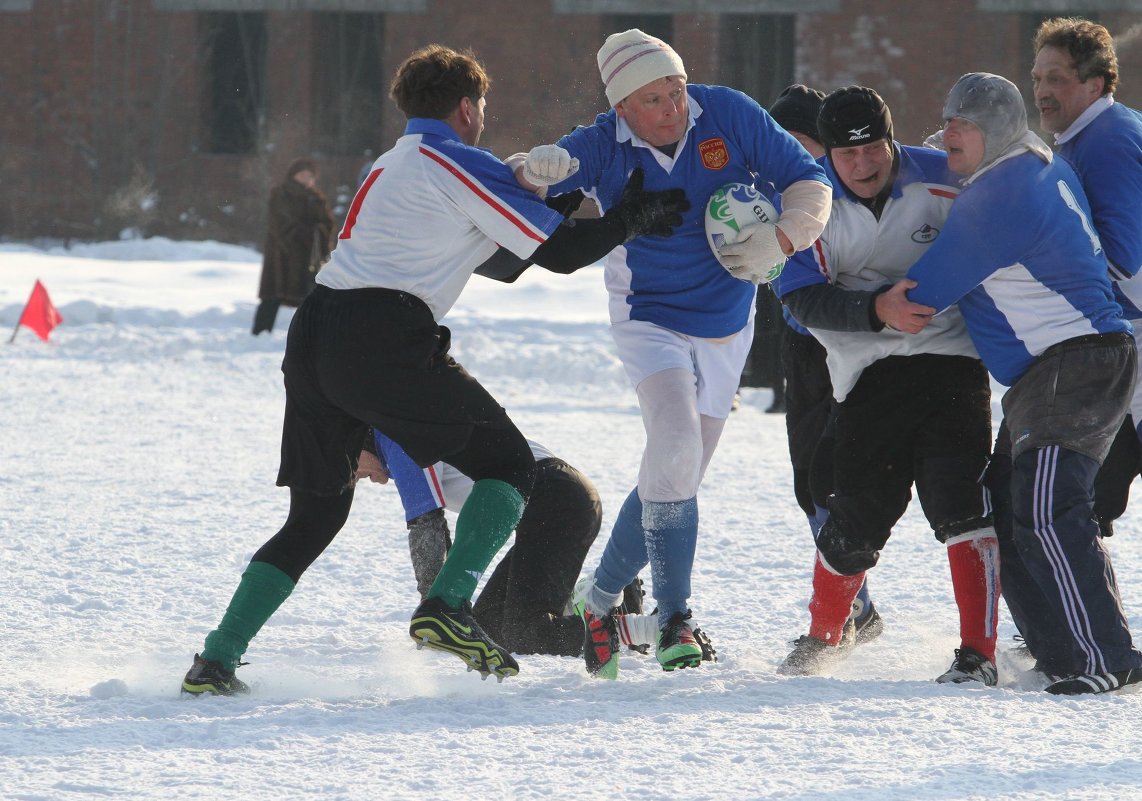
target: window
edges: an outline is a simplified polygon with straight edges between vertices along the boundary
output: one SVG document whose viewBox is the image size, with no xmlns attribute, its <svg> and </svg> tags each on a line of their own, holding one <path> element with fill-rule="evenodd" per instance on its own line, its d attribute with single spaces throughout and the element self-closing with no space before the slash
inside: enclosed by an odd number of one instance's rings
<svg viewBox="0 0 1142 801">
<path fill-rule="evenodd" d="M 265 15 L 261 13 L 216 13 L 201 13 L 199 22 L 200 49 L 203 54 L 205 103 L 205 150 L 210 153 L 229 154 L 250 154 L 256 151 L 264 115 L 266 32 Z"/>
<path fill-rule="evenodd" d="M 382 59 L 384 48 L 384 15 L 377 13 L 316 13 L 314 17 L 314 149 L 319 154 L 346 156 L 363 154 L 367 150 L 379 152 L 383 109 L 387 98 L 388 76 L 384 73 Z"/>
<path fill-rule="evenodd" d="M 752 97 L 762 106 L 768 108 L 784 88 L 794 82 L 795 66 L 795 16 L 790 14 L 725 14 L 719 18 L 719 83 L 736 88 Z"/>
<path fill-rule="evenodd" d="M 608 27 L 604 32 L 605 36 L 635 28 L 673 45 L 673 17 L 668 14 L 613 14 L 605 17 L 605 23 Z"/>
</svg>

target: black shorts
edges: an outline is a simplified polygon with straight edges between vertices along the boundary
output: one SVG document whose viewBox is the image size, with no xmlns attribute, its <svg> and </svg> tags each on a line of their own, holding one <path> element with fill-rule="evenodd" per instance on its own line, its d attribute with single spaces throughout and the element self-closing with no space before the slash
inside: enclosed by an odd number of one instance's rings
<svg viewBox="0 0 1142 801">
<path fill-rule="evenodd" d="M 782 357 L 786 382 L 786 423 L 791 463 L 795 470 L 809 470 L 832 407 L 832 387 L 826 360 L 826 349 L 813 337 L 790 329 L 785 338 Z"/>
<path fill-rule="evenodd" d="M 854 540 L 882 548 L 892 528 L 906 510 L 914 482 L 923 510 L 939 541 L 989 524 L 990 509 L 979 482 L 990 453 L 991 437 L 990 381 L 979 359 L 957 356 L 923 354 L 881 359 L 865 369 L 850 394 L 837 407 L 834 453 L 834 494 L 829 503 L 830 512 L 840 524 L 852 531 Z"/>
<path fill-rule="evenodd" d="M 282 368 L 287 393 L 278 485 L 322 495 L 338 494 L 351 484 L 368 426 L 375 427 L 400 445 L 418 465 L 426 466 L 463 451 L 476 427 L 500 428 L 513 441 L 521 438 L 501 405 L 449 355 L 450 332 L 435 322 L 427 305 L 412 294 L 386 289 L 333 290 L 319 285 L 305 300 L 291 321 Z"/>
</svg>

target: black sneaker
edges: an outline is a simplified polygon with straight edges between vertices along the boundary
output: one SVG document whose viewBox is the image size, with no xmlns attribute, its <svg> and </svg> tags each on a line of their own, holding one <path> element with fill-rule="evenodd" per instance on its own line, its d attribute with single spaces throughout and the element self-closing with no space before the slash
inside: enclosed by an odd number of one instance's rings
<svg viewBox="0 0 1142 801">
<path fill-rule="evenodd" d="M 1046 692 L 1057 695 L 1068 695 L 1099 694 L 1118 690 L 1128 685 L 1142 682 L 1142 670 L 1137 668 L 1107 673 L 1086 673 L 1073 675 L 1055 682 L 1046 687 Z"/>
<path fill-rule="evenodd" d="M 692 616 L 688 609 L 686 612 L 676 612 L 669 619 L 664 627 L 660 630 L 656 653 L 657 658 L 664 671 L 670 671 L 692 667 L 698 667 L 703 660 L 703 650 L 695 638 L 693 630 L 688 621 Z"/>
<path fill-rule="evenodd" d="M 977 682 L 989 687 L 996 686 L 998 677 L 995 663 L 987 658 L 979 652 L 969 647 L 955 649 L 955 656 L 950 668 L 936 679 L 936 683 L 958 683 Z"/>
<path fill-rule="evenodd" d="M 643 581 L 637 577 L 624 588 L 622 599 L 618 612 L 620 614 L 634 614 L 639 615 L 643 614 L 643 603 L 645 596 Z"/>
<path fill-rule="evenodd" d="M 250 694 L 250 687 L 235 677 L 234 672 L 227 670 L 217 661 L 203 659 L 199 654 L 195 654 L 192 666 L 185 676 L 181 688 L 181 693 L 196 696 L 206 694 L 228 696 Z M 239 663 L 240 666 L 247 663 Z"/>
<path fill-rule="evenodd" d="M 861 645 L 867 644 L 881 635 L 884 629 L 884 622 L 875 607 L 870 600 L 868 607 L 868 611 L 862 619 L 854 619 L 855 631 L 855 645 Z"/>
<path fill-rule="evenodd" d="M 834 645 L 810 635 L 804 635 L 793 641 L 794 648 L 778 667 L 776 672 L 780 675 L 801 676 L 820 675 L 846 657 L 855 645 L 855 623 L 849 619 L 845 624 L 840 643 Z"/>
<path fill-rule="evenodd" d="M 483 680 L 492 674 L 500 681 L 519 672 L 519 666 L 510 653 L 495 643 L 480 626 L 473 614 L 471 602 L 464 602 L 459 609 L 451 607 L 438 597 L 425 599 L 416 609 L 411 620 L 409 634 L 417 643 L 417 648 L 427 647 L 456 655 L 465 662 L 469 670 L 478 670 Z"/>
</svg>

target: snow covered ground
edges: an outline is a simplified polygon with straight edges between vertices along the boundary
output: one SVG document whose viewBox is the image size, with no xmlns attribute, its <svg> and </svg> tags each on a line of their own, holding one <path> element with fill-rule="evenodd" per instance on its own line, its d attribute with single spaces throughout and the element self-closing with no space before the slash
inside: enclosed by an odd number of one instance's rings
<svg viewBox="0 0 1142 801">
<path fill-rule="evenodd" d="M 624 655 L 619 682 L 589 681 L 578 659 L 525 656 L 515 679 L 482 682 L 452 657 L 415 649 L 406 627 L 416 599 L 399 502 L 392 487 L 362 485 L 346 528 L 252 645 L 239 675 L 255 687 L 251 698 L 183 700 L 177 687 L 204 635 L 216 624 L 248 558 L 284 521 L 288 491 L 274 487 L 283 399 L 279 368 L 290 311 L 283 309 L 273 335 L 250 336 L 261 259 L 253 250 L 226 245 L 149 240 L 60 249 L 0 245 L 0 334 L 7 340 L 36 278 L 41 278 L 65 321 L 44 344 L 26 329 L 0 351 L 0 676 L 0 797 L 7 799 L 546 799 L 901 799 L 1136 799 L 1142 796 L 1142 695 L 1126 694 L 1071 700 L 1047 696 L 1012 646 L 1013 626 L 1003 610 L 999 689 L 935 685 L 959 641 L 946 559 L 916 507 L 902 520 L 870 581 L 887 630 L 826 678 L 779 678 L 774 668 L 806 625 L 812 552 L 807 525 L 792 499 L 783 416 L 765 414 L 771 392 L 747 389 L 705 481 L 693 605 L 720 652 L 718 664 L 666 675 L 650 657 Z M 475 278 L 450 318 L 457 357 L 496 394 L 524 432 L 588 473 L 604 498 L 604 531 L 587 562 L 594 567 L 615 513 L 634 480 L 643 436 L 634 398 L 610 346 L 600 270 L 589 268 L 567 278 L 534 271 L 510 287 Z M 1132 627 L 1142 633 L 1142 512 L 1131 510 L 1110 542 Z"/>
</svg>

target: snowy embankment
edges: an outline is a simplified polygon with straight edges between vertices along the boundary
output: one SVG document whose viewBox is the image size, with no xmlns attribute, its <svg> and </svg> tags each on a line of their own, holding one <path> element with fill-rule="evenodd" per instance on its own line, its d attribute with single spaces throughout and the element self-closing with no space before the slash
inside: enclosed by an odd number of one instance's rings
<svg viewBox="0 0 1142 801">
<path fill-rule="evenodd" d="M 1014 646 L 1007 612 L 1001 618 L 1000 688 L 989 690 L 935 684 L 959 639 L 945 556 L 915 505 L 897 527 L 871 582 L 887 631 L 825 678 L 783 678 L 773 672 L 793 637 L 805 632 L 812 550 L 807 527 L 792 498 L 782 415 L 767 415 L 769 390 L 746 390 L 742 409 L 732 415 L 701 494 L 701 536 L 694 578 L 694 617 L 714 637 L 719 663 L 666 675 L 651 658 L 626 654 L 617 683 L 588 681 L 578 660 L 523 656 L 521 675 L 502 684 L 481 682 L 450 657 L 416 650 L 405 632 L 416 597 L 399 505 L 392 487 L 361 487 L 349 523 L 252 645 L 240 675 L 255 687 L 251 698 L 181 700 L 177 686 L 202 638 L 217 622 L 247 560 L 284 520 L 288 492 L 274 487 L 283 396 L 279 368 L 290 311 L 283 310 L 272 336 L 251 337 L 260 257 L 245 247 L 149 240 L 60 249 L 0 245 L 0 324 L 9 336 L 36 277 L 43 281 L 65 321 L 45 345 L 26 330 L 0 351 L 0 605 L 5 643 L 0 652 L 0 797 L 25 801 L 92 798 L 154 799 L 245 798 L 318 799 L 565 798 L 914 800 L 955 799 L 1133 799 L 1142 794 L 1142 696 L 1131 694 L 1075 700 L 1047 697 Z M 601 271 L 589 268 L 567 278 L 534 271 L 510 287 L 475 279 L 450 318 L 456 356 L 496 394 L 523 430 L 589 474 L 604 500 L 604 531 L 587 561 L 594 566 L 618 506 L 635 479 L 643 435 L 634 399 L 609 342 Z M 1109 542 L 1134 630 L 1142 632 L 1142 525 L 1132 509 Z"/>
</svg>

